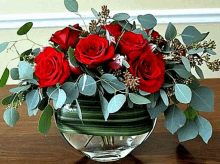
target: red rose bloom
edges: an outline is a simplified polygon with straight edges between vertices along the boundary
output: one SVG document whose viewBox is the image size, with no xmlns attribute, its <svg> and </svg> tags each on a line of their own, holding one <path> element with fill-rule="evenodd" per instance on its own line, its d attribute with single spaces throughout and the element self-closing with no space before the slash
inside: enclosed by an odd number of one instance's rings
<svg viewBox="0 0 220 164">
<path fill-rule="evenodd" d="M 67 27 L 62 30 L 57 31 L 55 34 L 54 33 L 50 39 L 50 41 L 51 41 L 59 45 L 63 50 L 67 51 L 70 46 L 74 48 L 75 48 L 75 47 L 79 40 L 78 38 L 79 38 L 82 28 L 77 24 L 73 26 L 75 29 L 79 29 L 78 30 L 74 30 L 69 27 Z"/>
<path fill-rule="evenodd" d="M 64 53 L 60 52 L 57 52 L 54 48 L 50 47 L 46 47 L 35 59 L 35 63 L 37 64 L 35 70 L 35 74 L 38 78 L 39 87 L 49 87 L 54 85 L 59 82 L 60 85 L 64 83 L 66 79 L 70 76 L 70 72 L 69 63 L 67 59 L 64 59 Z"/>
<path fill-rule="evenodd" d="M 130 66 L 129 70 L 134 77 L 139 77 L 139 84 L 138 88 L 143 91 L 150 93 L 153 93 L 159 90 L 164 81 L 165 67 L 165 62 L 161 53 L 154 54 L 152 50 L 150 45 L 146 47 L 145 51 L 141 52 L 135 51 L 131 53 L 131 55 L 136 56 L 138 56 L 138 58 L 131 60 L 128 61 L 130 65 Z"/>
<path fill-rule="evenodd" d="M 107 29 L 110 34 L 110 35 L 115 37 L 115 39 L 116 43 L 121 34 L 122 28 L 119 24 L 113 24 L 115 25 L 111 24 L 108 24 L 110 25 L 103 26 L 103 29 L 107 30 L 105 29 Z"/>
<path fill-rule="evenodd" d="M 70 63 L 70 69 L 73 74 L 77 76 L 81 75 L 83 73 L 80 67 L 78 67 L 72 66 Z"/>
<path fill-rule="evenodd" d="M 126 32 L 125 32 L 121 39 L 119 43 L 121 53 L 128 56 L 128 60 L 129 58 L 129 54 L 134 51 L 142 51 L 144 47 L 148 44 L 148 41 L 145 39 L 144 39 L 142 34 L 136 34 L 130 31 Z"/>
<path fill-rule="evenodd" d="M 114 57 L 114 48 L 112 43 L 109 47 L 109 45 L 108 40 L 97 35 L 89 35 L 89 36 L 80 40 L 76 47 L 75 52 L 75 57 L 79 62 L 84 64 L 92 68 L 96 68 L 102 64 L 106 61 Z"/>
</svg>

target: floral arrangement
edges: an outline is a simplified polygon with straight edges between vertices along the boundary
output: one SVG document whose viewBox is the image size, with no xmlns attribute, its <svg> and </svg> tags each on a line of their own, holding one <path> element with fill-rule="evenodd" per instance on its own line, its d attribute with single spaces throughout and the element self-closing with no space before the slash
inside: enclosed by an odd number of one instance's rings
<svg viewBox="0 0 220 164">
<path fill-rule="evenodd" d="M 209 87 L 201 86 L 196 77 L 192 74 L 191 70 L 194 69 L 200 78 L 204 79 L 203 73 L 199 66 L 205 63 L 210 70 L 215 71 L 219 71 L 220 67 L 220 60 L 211 61 L 210 56 L 217 54 L 213 51 L 216 47 L 215 42 L 211 40 L 207 41 L 204 40 L 209 33 L 201 33 L 193 26 L 186 27 L 180 35 L 182 39 L 183 43 L 178 39 L 176 27 L 171 23 L 168 24 L 165 35 L 165 38 L 153 29 L 157 23 L 156 19 L 152 14 L 139 15 L 136 21 L 130 20 L 130 16 L 126 13 L 120 13 L 110 16 L 110 11 L 106 6 L 102 6 L 101 12 L 91 9 L 97 20 L 92 20 L 88 28 L 85 24 L 85 30 L 77 24 L 69 26 L 53 34 L 50 39 L 50 46 L 43 47 L 28 38 L 28 32 L 32 27 L 33 23 L 29 22 L 20 27 L 16 34 L 26 36 L 26 39 L 15 41 L 7 42 L 0 44 L 0 51 L 15 49 L 20 60 L 17 68 L 10 69 L 6 68 L 1 78 L 0 85 L 2 87 L 6 84 L 9 74 L 13 80 L 20 80 L 19 87 L 9 89 L 12 94 L 2 100 L 2 104 L 7 106 L 3 116 L 6 123 L 10 126 L 14 126 L 19 118 L 18 107 L 26 100 L 28 116 L 36 115 L 40 109 L 42 113 L 39 121 L 38 128 L 40 133 L 47 134 L 50 128 L 52 115 L 61 108 L 76 105 L 76 111 L 83 124 L 83 116 L 80 105 L 79 98 L 84 95 L 89 101 L 91 97 L 99 97 L 101 109 L 103 114 L 102 118 L 107 122 L 112 113 L 117 113 L 125 103 L 130 109 L 134 106 L 144 106 L 149 113 L 151 118 L 155 118 L 164 112 L 165 118 L 165 126 L 173 135 L 176 131 L 180 142 L 195 138 L 199 134 L 206 144 L 212 135 L 212 128 L 210 123 L 206 119 L 199 115 L 199 112 L 213 112 L 214 98 L 213 92 Z M 23 40 L 28 40 L 33 43 L 33 47 L 22 53 L 18 52 L 16 48 L 16 43 Z M 74 0 L 65 0 L 64 3 L 68 10 L 81 16 L 78 12 L 78 3 Z M 187 109 L 180 109 L 179 103 L 187 104 Z M 140 25 L 136 25 L 139 21 Z"/>
</svg>

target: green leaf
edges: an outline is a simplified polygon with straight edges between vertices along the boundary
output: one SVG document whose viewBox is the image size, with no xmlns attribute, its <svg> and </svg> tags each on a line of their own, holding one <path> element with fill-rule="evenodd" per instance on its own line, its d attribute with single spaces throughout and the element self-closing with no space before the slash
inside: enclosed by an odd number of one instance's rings
<svg viewBox="0 0 220 164">
<path fill-rule="evenodd" d="M 0 87 L 4 87 L 7 81 L 9 76 L 9 72 L 8 68 L 5 68 L 5 69 L 2 75 L 0 82 Z"/>
<path fill-rule="evenodd" d="M 216 55 L 216 51 L 215 53 L 212 49 L 205 49 L 205 53 L 206 52 L 212 55 Z"/>
<path fill-rule="evenodd" d="M 139 90 L 140 95 L 144 96 L 148 95 L 152 94 L 141 90 Z"/>
<path fill-rule="evenodd" d="M 190 102 L 192 97 L 192 93 L 190 89 L 187 85 L 183 84 L 175 84 L 174 88 L 175 92 L 175 96 L 179 102 L 184 103 L 185 103 L 185 104 Z"/>
<path fill-rule="evenodd" d="M 189 61 L 186 57 L 182 56 L 181 61 L 182 61 L 184 66 L 188 72 L 191 72 L 190 62 Z"/>
<path fill-rule="evenodd" d="M 9 91 L 13 93 L 17 93 L 22 92 L 30 88 L 31 86 L 31 84 L 23 86 L 22 86 L 10 89 Z"/>
<path fill-rule="evenodd" d="M 91 76 L 87 75 L 87 78 L 85 84 L 84 81 L 84 76 L 81 77 L 78 84 L 79 91 L 80 93 L 85 95 L 90 96 L 94 95 L 96 92 L 97 87 L 96 82 Z"/>
<path fill-rule="evenodd" d="M 195 66 L 195 70 L 198 76 L 203 80 L 204 80 L 204 76 L 202 70 L 200 68 L 200 66 L 199 68 L 196 64 Z"/>
<path fill-rule="evenodd" d="M 177 33 L 177 31 L 174 25 L 170 22 L 169 23 L 166 30 L 165 35 L 166 40 L 172 40 L 176 37 Z"/>
<path fill-rule="evenodd" d="M 54 99 L 52 100 L 57 100 L 58 98 L 59 92 L 59 88 L 53 87 L 48 87 L 47 90 L 47 92 L 46 92 L 49 98 Z"/>
<path fill-rule="evenodd" d="M 48 104 L 47 106 L 43 111 L 40 117 L 38 124 L 38 129 L 40 133 L 47 135 L 51 127 L 51 118 L 53 114 L 53 110 L 51 106 Z"/>
<path fill-rule="evenodd" d="M 127 97 L 128 106 L 129 108 L 133 108 L 134 104 L 130 99 L 131 98 Z"/>
<path fill-rule="evenodd" d="M 160 90 L 160 95 L 163 101 L 166 106 L 169 106 L 169 100 L 167 95 L 165 91 L 161 89 Z"/>
<path fill-rule="evenodd" d="M 102 112 L 105 120 L 106 122 L 109 116 L 108 106 L 108 102 L 100 91 L 99 92 L 100 101 L 102 110 Z"/>
<path fill-rule="evenodd" d="M 35 109 L 28 110 L 28 115 L 30 116 L 34 115 L 35 117 L 38 111 L 38 108 L 33 108 Z"/>
<path fill-rule="evenodd" d="M 123 20 L 124 21 L 119 21 L 118 23 L 122 28 L 128 30 L 126 31 L 130 31 L 132 29 L 132 25 L 127 21 Z"/>
<path fill-rule="evenodd" d="M 163 83 L 162 86 L 162 88 L 166 88 L 171 87 L 175 84 Z"/>
<path fill-rule="evenodd" d="M 6 123 L 7 124 L 12 127 L 15 126 L 15 125 L 19 118 L 19 114 L 17 110 L 14 108 L 9 108 L 11 109 L 6 109 L 3 115 L 3 118 Z"/>
<path fill-rule="evenodd" d="M 20 95 L 16 94 L 14 94 L 9 96 L 8 96 L 2 99 L 2 105 L 8 105 L 12 103 L 12 101 L 15 103 L 19 101 L 22 101 L 23 97 L 23 94 L 18 94 Z"/>
<path fill-rule="evenodd" d="M 109 113 L 114 113 L 116 112 L 122 107 L 126 100 L 126 96 L 122 94 L 117 94 L 119 95 L 115 95 L 110 101 L 108 105 L 108 108 L 107 109 Z"/>
<path fill-rule="evenodd" d="M 39 102 L 38 107 L 40 110 L 44 110 L 48 104 L 48 97 L 45 97 Z"/>
<path fill-rule="evenodd" d="M 174 104 L 174 105 L 169 106 L 167 110 L 164 112 L 165 118 L 165 122 L 164 126 L 173 134 L 180 128 L 185 124 L 186 120 L 186 118 L 182 111 L 179 107 Z"/>
<path fill-rule="evenodd" d="M 205 143 L 208 143 L 208 140 L 211 138 L 212 134 L 212 127 L 208 120 L 204 118 L 201 116 L 197 116 L 195 120 L 195 122 L 197 125 L 199 129 L 199 134 L 202 138 Z"/>
<path fill-rule="evenodd" d="M 116 14 L 111 18 L 116 21 L 121 21 L 129 19 L 131 17 L 126 13 L 118 13 Z"/>
<path fill-rule="evenodd" d="M 168 107 L 169 106 L 166 106 L 161 98 L 159 98 L 155 107 L 153 108 L 147 108 L 148 111 L 151 117 L 151 119 L 153 119 L 157 117 L 165 111 Z"/>
<path fill-rule="evenodd" d="M 0 53 L 4 51 L 7 47 L 9 43 L 10 42 L 5 42 L 1 44 L 0 45 Z"/>
<path fill-rule="evenodd" d="M 20 60 L 21 62 L 24 58 L 25 57 L 29 56 L 31 54 L 32 50 L 33 49 L 31 49 L 24 51 L 20 56 Z"/>
<path fill-rule="evenodd" d="M 192 49 L 188 50 L 188 52 L 186 53 L 191 54 L 196 54 L 204 51 L 204 49 L 203 48 L 199 48 L 196 50 Z"/>
<path fill-rule="evenodd" d="M 29 22 L 25 23 L 22 27 L 21 26 L 17 32 L 18 35 L 22 35 L 27 34 L 30 29 L 32 28 L 33 24 L 32 22 Z"/>
<path fill-rule="evenodd" d="M 157 22 L 156 18 L 152 15 L 151 14 L 147 14 L 145 15 L 138 15 L 138 17 L 137 18 L 141 25 L 146 29 L 151 29 L 155 27 L 157 23 Z"/>
<path fill-rule="evenodd" d="M 64 104 L 66 100 L 66 94 L 63 89 L 59 89 L 58 92 L 58 96 L 56 101 L 55 99 L 56 102 L 54 108 L 56 109 L 61 108 Z"/>
<path fill-rule="evenodd" d="M 78 98 L 79 94 L 78 88 L 76 83 L 71 82 L 67 82 L 65 83 L 61 86 L 61 90 L 62 89 L 65 91 L 66 95 L 66 99 L 65 104 L 70 104 L 74 101 L 72 100 L 76 100 Z"/>
<path fill-rule="evenodd" d="M 19 64 L 18 68 L 19 74 L 19 78 L 22 79 L 33 79 L 33 73 L 34 69 L 32 67 L 29 63 L 24 61 L 20 61 Z"/>
<path fill-rule="evenodd" d="M 28 83 L 38 85 L 40 84 L 34 79 L 24 79 L 26 80 L 22 80 L 19 84 L 19 85 L 24 83 Z"/>
<path fill-rule="evenodd" d="M 77 61 L 75 57 L 74 56 L 74 49 L 71 47 L 69 47 L 67 54 L 68 54 L 70 62 L 72 65 L 72 66 L 77 67 L 78 67 Z"/>
<path fill-rule="evenodd" d="M 152 93 L 146 97 L 150 100 L 151 103 L 149 104 L 147 104 L 148 109 L 149 108 L 153 108 L 157 105 L 157 101 L 160 96 L 159 92 L 154 92 L 156 93 Z"/>
<path fill-rule="evenodd" d="M 14 80 L 18 80 L 19 78 L 19 73 L 18 68 L 12 68 L 10 71 L 11 78 Z"/>
<path fill-rule="evenodd" d="M 38 90 L 36 89 L 34 89 L 32 90 L 27 93 L 25 99 L 26 97 L 26 101 L 28 110 L 32 110 L 32 109 L 36 108 L 40 100 L 40 95 Z"/>
<path fill-rule="evenodd" d="M 173 68 L 173 69 L 180 77 L 185 78 L 189 78 L 191 75 L 191 73 L 187 71 L 185 67 L 183 65 L 179 64 L 177 66 L 176 64 Z"/>
<path fill-rule="evenodd" d="M 198 127 L 195 122 L 191 120 L 187 120 L 184 126 L 177 131 L 177 135 L 178 135 L 179 142 L 183 142 L 188 140 L 193 139 L 198 135 Z"/>
<path fill-rule="evenodd" d="M 197 78 L 193 75 L 192 74 L 193 81 L 187 85 L 189 86 L 191 90 L 194 90 L 200 86 L 200 84 Z"/>
<path fill-rule="evenodd" d="M 184 113 L 187 119 L 192 120 L 194 120 L 198 113 L 197 111 L 190 106 L 184 111 Z"/>
<path fill-rule="evenodd" d="M 67 10 L 71 12 L 78 12 L 78 2 L 75 0 L 64 0 L 64 4 Z"/>
<path fill-rule="evenodd" d="M 108 41 L 110 47 L 111 44 L 111 37 L 109 32 L 106 28 L 106 38 Z"/>
<path fill-rule="evenodd" d="M 151 102 L 148 100 L 148 99 L 144 97 L 133 93 L 129 93 L 129 99 L 135 104 L 147 104 Z"/>
<path fill-rule="evenodd" d="M 127 69 L 131 67 L 130 66 L 128 62 L 126 60 L 122 59 L 122 65 L 124 65 Z"/>
<path fill-rule="evenodd" d="M 101 83 L 104 89 L 109 93 L 115 93 L 117 89 L 118 90 L 125 90 L 126 88 L 124 84 L 125 83 L 120 82 L 116 77 L 111 74 L 103 74 L 101 77 Z"/>
<path fill-rule="evenodd" d="M 148 39 L 146 40 L 150 41 L 150 36 L 147 35 L 146 31 L 142 30 L 139 28 L 132 31 L 137 34 L 142 34 L 144 39 Z"/>
<path fill-rule="evenodd" d="M 213 111 L 214 101 L 214 94 L 212 90 L 213 89 L 211 89 L 207 87 L 202 86 L 192 91 L 192 99 L 190 103 L 190 104 L 192 107 L 194 109 L 198 111 L 211 112 Z"/>
<path fill-rule="evenodd" d="M 93 8 L 91 8 L 91 10 L 96 18 L 99 19 L 101 17 L 97 14 L 99 13 Z"/>
<path fill-rule="evenodd" d="M 80 106 L 77 99 L 76 98 L 76 103 L 78 116 L 80 119 L 81 121 L 82 119 L 82 115 Z"/>
<path fill-rule="evenodd" d="M 41 49 L 39 48 L 37 48 L 33 50 L 32 53 L 35 57 L 38 56 L 39 52 L 40 54 Z"/>
</svg>

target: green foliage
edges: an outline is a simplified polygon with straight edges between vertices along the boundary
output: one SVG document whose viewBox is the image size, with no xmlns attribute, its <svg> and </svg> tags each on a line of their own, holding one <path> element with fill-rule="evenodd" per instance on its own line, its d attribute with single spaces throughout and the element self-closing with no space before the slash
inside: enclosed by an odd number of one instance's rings
<svg viewBox="0 0 220 164">
<path fill-rule="evenodd" d="M 28 83 L 32 84 L 39 85 L 38 82 L 34 79 L 24 79 L 26 80 L 22 80 L 19 84 Z"/>
<path fill-rule="evenodd" d="M 11 78 L 14 80 L 18 80 L 19 78 L 19 73 L 18 68 L 12 68 L 10 71 Z"/>
<path fill-rule="evenodd" d="M 41 49 L 39 48 L 37 48 L 32 51 L 32 55 L 36 56 L 34 57 L 38 56 L 39 52 L 40 54 Z"/>
<path fill-rule="evenodd" d="M 22 101 L 23 97 L 23 94 L 14 94 L 9 96 L 8 96 L 4 98 L 3 98 L 1 102 L 2 102 L 2 105 L 8 105 L 12 103 L 12 102 L 15 103 L 19 101 Z"/>
<path fill-rule="evenodd" d="M 170 22 L 169 23 L 166 30 L 165 35 L 166 40 L 172 40 L 176 37 L 177 33 L 177 31 L 174 25 Z"/>
<path fill-rule="evenodd" d="M 60 88 L 52 87 L 48 87 L 47 90 L 47 92 L 46 92 L 49 98 L 54 99 L 52 100 L 57 100 L 58 99 L 59 89 Z"/>
<path fill-rule="evenodd" d="M 122 59 L 122 65 L 124 65 L 127 69 L 131 67 L 130 66 L 128 62 L 126 60 Z"/>
<path fill-rule="evenodd" d="M 190 104 L 192 107 L 194 109 L 198 111 L 211 112 L 213 111 L 214 101 L 214 94 L 212 90 L 213 89 L 211 89 L 207 87 L 201 86 L 196 89 L 192 91 L 192 99 L 190 103 Z"/>
<path fill-rule="evenodd" d="M 98 17 L 98 12 L 93 8 L 91 8 L 91 10 L 96 18 L 99 19 L 100 17 L 99 15 Z"/>
<path fill-rule="evenodd" d="M 106 39 L 107 39 L 109 43 L 109 47 L 111 44 L 111 37 L 109 32 L 106 28 Z"/>
<path fill-rule="evenodd" d="M 129 98 L 131 101 L 132 102 L 135 104 L 149 104 L 150 102 L 148 99 L 140 95 L 133 93 L 129 93 Z"/>
<path fill-rule="evenodd" d="M 100 102 L 101 104 L 102 112 L 105 120 L 106 122 L 109 116 L 108 106 L 108 102 L 104 96 L 103 96 L 102 92 L 99 91 Z"/>
<path fill-rule="evenodd" d="M 150 36 L 147 35 L 146 31 L 142 30 L 139 28 L 132 31 L 137 34 L 142 34 L 144 39 L 148 39 L 146 40 L 150 41 Z"/>
<path fill-rule="evenodd" d="M 118 21 L 118 24 L 124 29 L 128 31 L 132 30 L 132 23 L 131 25 L 128 21 L 122 20 L 123 21 Z"/>
<path fill-rule="evenodd" d="M 192 93 L 190 89 L 187 85 L 183 84 L 175 84 L 174 88 L 175 92 L 175 96 L 179 102 L 186 104 L 190 102 L 192 97 Z"/>
<path fill-rule="evenodd" d="M 174 66 L 173 69 L 180 77 L 185 78 L 189 78 L 191 75 L 192 74 L 188 71 L 186 69 L 183 65 L 179 64 L 178 64 Z"/>
<path fill-rule="evenodd" d="M 191 72 L 190 62 L 189 61 L 186 57 L 182 57 L 181 60 L 182 61 L 184 66 L 188 72 Z"/>
<path fill-rule="evenodd" d="M 200 84 L 197 78 L 193 75 L 192 74 L 193 81 L 187 85 L 189 86 L 191 90 L 194 90 L 200 86 Z"/>
<path fill-rule="evenodd" d="M 204 51 L 204 49 L 203 48 L 199 48 L 196 50 L 192 49 L 188 50 L 188 52 L 186 53 L 191 54 L 196 54 Z"/>
<path fill-rule="evenodd" d="M 66 99 L 65 104 L 70 104 L 74 101 L 72 100 L 76 100 L 77 99 L 79 95 L 79 91 L 76 83 L 70 82 L 66 82 L 61 86 L 61 90 L 62 88 L 66 94 Z"/>
<path fill-rule="evenodd" d="M 198 76 L 203 80 L 204 80 L 204 76 L 202 71 L 199 66 L 195 65 L 195 70 Z"/>
<path fill-rule="evenodd" d="M 151 94 L 144 91 L 140 90 L 139 91 L 140 95 L 145 96 L 149 95 Z"/>
<path fill-rule="evenodd" d="M 212 127 L 208 120 L 204 118 L 201 116 L 197 116 L 195 120 L 195 122 L 197 125 L 199 129 L 199 134 L 202 138 L 205 143 L 208 143 L 208 140 L 211 138 L 212 134 Z"/>
<path fill-rule="evenodd" d="M 78 67 L 77 61 L 74 56 L 74 49 L 71 47 L 69 47 L 67 54 L 68 54 L 70 62 L 72 65 L 72 66 L 77 67 Z"/>
<path fill-rule="evenodd" d="M 47 135 L 51 127 L 51 118 L 53 114 L 53 110 L 51 106 L 48 104 L 47 106 L 43 111 L 40 117 L 38 124 L 38 129 L 40 133 Z"/>
<path fill-rule="evenodd" d="M 169 106 L 166 106 L 161 98 L 159 98 L 155 107 L 151 108 L 147 108 L 148 111 L 151 117 L 151 119 L 153 119 L 157 117 L 165 111 L 168 107 Z"/>
<path fill-rule="evenodd" d="M 34 69 L 32 67 L 29 63 L 24 61 L 20 61 L 19 64 L 18 68 L 19 74 L 19 78 L 22 79 L 33 79 L 33 73 Z"/>
<path fill-rule="evenodd" d="M 114 113 L 118 111 L 122 107 L 126 100 L 126 96 L 122 94 L 118 94 L 116 95 L 109 101 L 107 110 L 108 110 L 109 113 Z"/>
<path fill-rule="evenodd" d="M 32 110 L 36 108 L 40 100 L 40 94 L 38 90 L 36 89 L 34 89 L 32 90 L 27 93 L 25 99 L 26 97 L 26 101 L 28 110 Z"/>
<path fill-rule="evenodd" d="M 66 98 L 66 94 L 63 89 L 58 89 L 58 92 L 57 99 L 55 99 L 53 100 L 54 104 L 54 108 L 56 109 L 61 108 L 64 104 L 66 100 L 67 96 Z"/>
<path fill-rule="evenodd" d="M 64 4 L 67 10 L 71 12 L 78 12 L 78 2 L 75 0 L 64 0 Z"/>
<path fill-rule="evenodd" d="M 206 52 L 212 55 L 216 55 L 216 51 L 215 53 L 212 49 L 205 49 L 205 53 Z"/>
<path fill-rule="evenodd" d="M 20 61 L 23 61 L 25 58 L 26 57 L 30 55 L 32 51 L 32 49 L 29 49 L 25 51 L 20 55 Z"/>
<path fill-rule="evenodd" d="M 6 67 L 2 75 L 0 82 L 0 88 L 5 86 L 6 83 L 8 79 L 9 75 L 9 69 L 7 68 Z"/>
<path fill-rule="evenodd" d="M 38 109 L 42 110 L 46 109 L 45 108 L 48 104 L 48 97 L 44 97 L 39 103 L 38 105 Z"/>
<path fill-rule="evenodd" d="M 130 18 L 129 14 L 125 13 L 118 13 L 116 14 L 111 18 L 116 21 L 121 21 L 126 20 Z"/>
<path fill-rule="evenodd" d="M 32 28 L 33 24 L 32 22 L 28 22 L 26 23 L 18 29 L 17 34 L 19 35 L 23 35 L 27 34 L 30 29 Z"/>
<path fill-rule="evenodd" d="M 157 93 L 152 93 L 146 97 L 150 100 L 151 103 L 146 105 L 148 106 L 146 107 L 150 108 L 154 108 L 156 106 L 158 98 L 159 98 L 160 94 L 159 92 L 155 92 Z"/>
<path fill-rule="evenodd" d="M 6 109 L 3 115 L 3 118 L 6 123 L 10 126 L 12 127 L 15 126 L 16 123 L 19 119 L 19 115 L 18 111 L 14 108 L 9 108 L 11 109 Z"/>
<path fill-rule="evenodd" d="M 96 82 L 91 76 L 87 75 L 84 74 L 79 80 L 78 84 L 79 92 L 84 95 L 91 96 L 95 94 L 96 92 L 97 86 Z"/>
<path fill-rule="evenodd" d="M 185 124 L 186 120 L 186 118 L 182 111 L 178 106 L 174 104 L 174 105 L 169 106 L 167 110 L 164 112 L 165 118 L 165 122 L 164 126 L 173 134 L 180 128 Z"/>
<path fill-rule="evenodd" d="M 178 135 L 179 142 L 182 142 L 192 139 L 196 138 L 199 132 L 198 127 L 194 121 L 190 120 L 187 119 L 187 120 L 184 126 L 177 131 L 177 135 Z"/>
<path fill-rule="evenodd" d="M 10 89 L 9 91 L 13 93 L 17 93 L 25 91 L 31 87 L 31 84 L 27 85 L 26 85 L 14 88 Z"/>
<path fill-rule="evenodd" d="M 195 118 L 198 114 L 198 112 L 190 106 L 184 111 L 184 113 L 187 119 L 192 120 L 196 119 Z"/>
<path fill-rule="evenodd" d="M 141 25 L 146 29 L 151 29 L 155 27 L 157 23 L 157 22 L 156 18 L 152 15 L 151 14 L 147 14 L 145 15 L 138 15 L 138 17 L 137 18 Z"/>
<path fill-rule="evenodd" d="M 81 121 L 82 119 L 82 114 L 80 106 L 77 99 L 76 98 L 76 102 L 77 110 L 76 108 L 78 115 L 78 116 L 80 119 Z"/>
<path fill-rule="evenodd" d="M 158 91 L 160 91 L 160 95 L 165 105 L 168 106 L 169 104 L 169 100 L 167 95 L 165 91 L 161 89 Z"/>
<path fill-rule="evenodd" d="M 1 44 L 0 45 L 0 53 L 4 51 L 7 47 L 9 43 L 10 42 L 5 42 Z"/>
</svg>

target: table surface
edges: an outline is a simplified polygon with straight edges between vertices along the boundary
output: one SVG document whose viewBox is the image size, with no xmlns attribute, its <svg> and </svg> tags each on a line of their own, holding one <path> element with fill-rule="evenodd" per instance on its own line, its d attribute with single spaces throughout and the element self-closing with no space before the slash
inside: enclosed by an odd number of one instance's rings
<svg viewBox="0 0 220 164">
<path fill-rule="evenodd" d="M 82 154 L 75 150 L 67 143 L 63 139 L 59 134 L 53 122 L 50 132 L 47 136 L 38 133 L 37 126 L 39 117 L 41 112 L 38 112 L 37 116 L 28 117 L 27 112 L 26 105 L 25 103 L 19 108 L 20 118 L 15 127 L 11 128 L 5 124 L 2 117 L 5 107 L 5 106 L 0 105 L 0 159 L 0 164 L 7 163 L 70 163 L 83 164 L 98 163 L 89 159 Z M 181 143 L 178 143 L 177 136 L 176 134 L 173 135 L 167 131 L 163 125 L 164 121 L 164 117 L 161 115 L 158 119 L 155 129 L 149 138 L 140 146 L 133 151 L 128 156 L 121 160 L 113 163 L 117 164 L 122 163 L 130 164 L 137 163 L 135 164 L 150 163 L 220 163 L 220 90 L 220 79 L 207 79 L 201 82 L 204 85 L 211 87 L 215 93 L 215 105 L 213 113 L 208 113 L 200 112 L 200 115 L 208 119 L 212 125 L 213 129 L 213 135 L 208 144 L 205 144 L 199 136 L 193 140 Z M 15 86 L 6 86 L 5 88 L 1 88 L 0 95 L 1 99 L 9 94 L 8 89 Z"/>
</svg>

